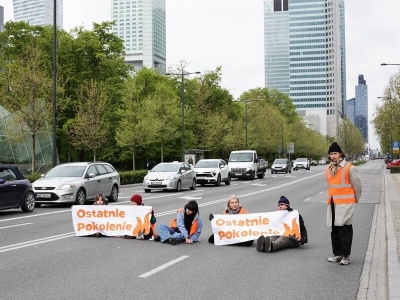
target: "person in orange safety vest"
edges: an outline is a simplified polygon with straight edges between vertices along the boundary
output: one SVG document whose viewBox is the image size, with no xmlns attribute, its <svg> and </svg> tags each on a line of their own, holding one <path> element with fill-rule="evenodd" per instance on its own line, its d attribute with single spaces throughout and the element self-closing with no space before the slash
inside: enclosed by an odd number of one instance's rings
<svg viewBox="0 0 400 300">
<path fill-rule="evenodd" d="M 331 240 L 333 256 L 328 258 L 328 262 L 340 262 L 341 265 L 348 265 L 350 262 L 350 257 L 353 234 L 352 219 L 354 211 L 355 205 L 359 200 L 362 192 L 360 179 L 356 169 L 353 165 L 345 160 L 345 155 L 338 143 L 334 142 L 329 148 L 328 153 L 331 162 L 325 170 L 325 175 L 328 185 L 328 195 L 327 202 L 328 206 L 327 213 L 327 225 L 331 227 Z"/>
</svg>

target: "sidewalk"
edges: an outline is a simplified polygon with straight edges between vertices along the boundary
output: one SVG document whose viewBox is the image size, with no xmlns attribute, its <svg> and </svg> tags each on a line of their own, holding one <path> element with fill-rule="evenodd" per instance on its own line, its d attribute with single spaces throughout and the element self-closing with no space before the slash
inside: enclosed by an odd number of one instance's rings
<svg viewBox="0 0 400 300">
<path fill-rule="evenodd" d="M 360 281 L 360 285 L 357 297 L 357 299 L 379 299 L 400 300 L 400 203 L 400 174 L 391 174 L 388 170 L 383 169 L 384 176 L 382 176 L 382 187 L 380 193 L 380 200 L 378 205 L 375 209 L 371 230 L 370 237 Z"/>
</svg>

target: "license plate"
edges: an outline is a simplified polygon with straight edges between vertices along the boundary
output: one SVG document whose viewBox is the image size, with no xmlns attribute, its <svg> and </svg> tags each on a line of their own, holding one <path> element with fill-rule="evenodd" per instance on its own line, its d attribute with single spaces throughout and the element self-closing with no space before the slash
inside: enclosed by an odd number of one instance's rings
<svg viewBox="0 0 400 300">
<path fill-rule="evenodd" d="M 198 180 L 204 180 L 206 178 L 204 177 L 197 177 Z"/>
<path fill-rule="evenodd" d="M 51 198 L 51 194 L 37 194 L 36 197 L 39 198 Z"/>
<path fill-rule="evenodd" d="M 162 182 L 156 181 L 152 182 L 151 181 L 151 185 L 157 186 L 158 185 L 162 185 Z"/>
<path fill-rule="evenodd" d="M 241 176 L 243 174 L 239 173 L 234 174 L 237 176 Z"/>
</svg>

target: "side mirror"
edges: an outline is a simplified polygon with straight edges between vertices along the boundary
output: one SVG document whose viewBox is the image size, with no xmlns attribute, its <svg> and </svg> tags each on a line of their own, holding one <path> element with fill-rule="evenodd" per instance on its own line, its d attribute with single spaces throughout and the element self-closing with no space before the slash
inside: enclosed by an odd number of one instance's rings
<svg viewBox="0 0 400 300">
<path fill-rule="evenodd" d="M 85 176 L 87 178 L 92 178 L 96 177 L 96 174 L 94 173 L 90 173 Z"/>
</svg>

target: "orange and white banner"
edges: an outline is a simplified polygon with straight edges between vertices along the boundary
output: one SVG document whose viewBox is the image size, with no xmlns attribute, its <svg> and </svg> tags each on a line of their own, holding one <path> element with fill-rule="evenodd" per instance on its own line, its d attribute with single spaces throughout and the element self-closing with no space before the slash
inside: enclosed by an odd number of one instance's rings
<svg viewBox="0 0 400 300">
<path fill-rule="evenodd" d="M 216 214 L 211 222 L 215 245 L 226 245 L 238 243 L 256 239 L 262 235 L 266 236 L 281 235 L 300 240 L 299 214 L 297 210 L 293 210 L 292 212 L 286 211 L 277 211 L 265 213 L 240 214 L 228 215 Z"/>
<path fill-rule="evenodd" d="M 107 236 L 117 236 L 126 235 L 135 236 L 147 234 L 150 232 L 150 222 L 152 207 L 150 206 L 134 206 L 128 205 L 124 206 L 114 205 L 80 205 L 72 207 L 72 217 L 74 229 L 76 236 L 87 236 L 99 232 Z"/>
</svg>

